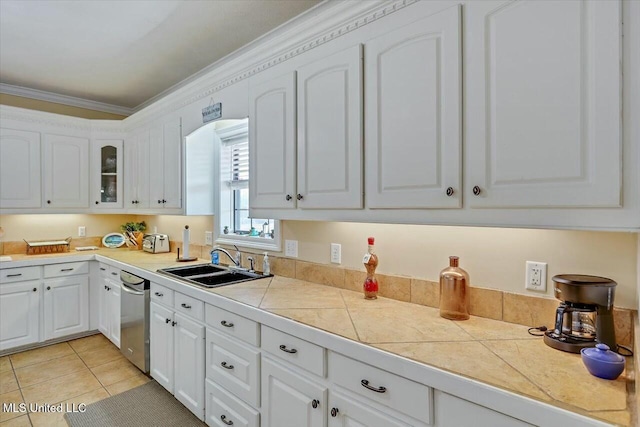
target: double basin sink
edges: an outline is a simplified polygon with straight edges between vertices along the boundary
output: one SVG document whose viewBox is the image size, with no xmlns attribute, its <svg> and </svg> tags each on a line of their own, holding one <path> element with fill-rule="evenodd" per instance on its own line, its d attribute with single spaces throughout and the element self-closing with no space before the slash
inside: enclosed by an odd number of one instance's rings
<svg viewBox="0 0 640 427">
<path fill-rule="evenodd" d="M 266 276 L 259 273 L 248 271 L 244 269 L 234 268 L 228 268 L 211 264 L 200 264 L 194 265 L 167 268 L 158 270 L 158 272 L 170 277 L 208 288 L 212 288 L 239 283 L 243 282 L 272 276 L 273 275 Z"/>
</svg>

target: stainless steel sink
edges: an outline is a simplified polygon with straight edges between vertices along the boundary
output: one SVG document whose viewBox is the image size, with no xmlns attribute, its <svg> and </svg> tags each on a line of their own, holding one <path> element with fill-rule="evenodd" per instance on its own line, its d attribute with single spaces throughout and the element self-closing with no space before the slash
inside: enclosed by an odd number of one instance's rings
<svg viewBox="0 0 640 427">
<path fill-rule="evenodd" d="M 201 286 L 211 288 L 233 284 L 272 276 L 273 275 L 265 276 L 261 274 L 240 269 L 217 266 L 210 264 L 200 264 L 181 267 L 175 267 L 163 269 L 159 269 L 158 272 L 170 277 Z"/>
</svg>

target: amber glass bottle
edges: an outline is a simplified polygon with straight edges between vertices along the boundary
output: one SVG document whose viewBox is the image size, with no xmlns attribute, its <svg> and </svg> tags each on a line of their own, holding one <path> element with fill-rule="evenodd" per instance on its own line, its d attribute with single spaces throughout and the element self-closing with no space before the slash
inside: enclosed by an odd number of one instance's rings
<svg viewBox="0 0 640 427">
<path fill-rule="evenodd" d="M 378 283 L 375 274 L 376 267 L 378 266 L 378 258 L 374 251 L 374 237 L 368 237 L 368 251 L 363 258 L 363 262 L 367 271 L 367 276 L 363 285 L 364 297 L 366 299 L 376 299 L 378 292 Z"/>
<path fill-rule="evenodd" d="M 449 256 L 450 266 L 444 269 L 440 274 L 440 316 L 452 320 L 465 320 L 469 318 L 469 274 L 458 266 L 459 257 L 455 256 Z"/>
</svg>

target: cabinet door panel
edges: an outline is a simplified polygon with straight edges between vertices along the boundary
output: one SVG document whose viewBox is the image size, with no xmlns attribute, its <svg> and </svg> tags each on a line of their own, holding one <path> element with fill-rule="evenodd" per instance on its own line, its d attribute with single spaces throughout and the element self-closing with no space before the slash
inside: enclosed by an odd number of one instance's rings
<svg viewBox="0 0 640 427">
<path fill-rule="evenodd" d="M 155 303 L 150 303 L 150 375 L 169 392 L 173 394 L 174 362 L 174 329 L 171 324 L 173 320 L 173 312 Z"/>
<path fill-rule="evenodd" d="M 149 131 L 147 130 L 133 136 L 125 141 L 125 207 L 132 209 L 138 209 L 149 208 L 150 195 L 149 188 L 149 183 L 150 179 L 149 170 L 150 161 L 149 154 Z"/>
<path fill-rule="evenodd" d="M 110 339 L 110 305 L 109 294 L 107 290 L 109 283 L 108 279 L 102 278 L 100 279 L 99 300 L 98 327 L 99 331 L 106 337 Z"/>
<path fill-rule="evenodd" d="M 11 284 L 3 284 L 0 288 L 0 350 L 4 350 L 23 345 L 34 343 L 39 341 L 40 297 L 41 285 L 39 281 L 28 281 Z"/>
<path fill-rule="evenodd" d="M 372 208 L 448 208 L 461 207 L 461 29 L 460 6 L 456 6 L 374 39 L 366 43 L 366 112 L 367 205 Z M 449 196 L 447 191 L 449 187 L 454 191 Z"/>
<path fill-rule="evenodd" d="M 296 168 L 295 160 L 296 146 L 295 134 L 296 114 L 295 108 L 296 74 L 292 72 L 282 76 L 265 82 L 250 85 L 249 106 L 249 139 L 250 173 L 249 187 L 251 208 L 296 208 L 295 192 Z"/>
<path fill-rule="evenodd" d="M 40 151 L 40 134 L 36 132 L 31 132 L 6 129 L 0 129 L 0 208 L 28 208 L 41 207 L 41 174 Z"/>
<path fill-rule="evenodd" d="M 44 194 L 46 202 L 46 207 L 57 208 L 63 207 L 68 208 L 87 208 L 89 204 L 89 140 L 85 138 L 45 134 L 43 145 L 44 149 L 43 154 Z"/>
<path fill-rule="evenodd" d="M 360 403 L 356 399 L 331 391 L 329 398 L 329 411 L 331 415 L 329 418 L 329 427 L 412 427 L 412 426 L 399 420 Z"/>
<path fill-rule="evenodd" d="M 181 314 L 175 313 L 174 318 L 176 323 L 174 327 L 174 369 L 174 396 L 200 419 L 204 420 L 204 383 L 205 373 L 204 352 L 205 327 L 190 320 Z"/>
<path fill-rule="evenodd" d="M 466 85 L 467 163 L 469 171 L 466 188 L 471 207 L 613 207 L 621 205 L 621 77 L 620 2 L 562 1 L 549 2 L 524 1 L 520 2 L 470 2 L 466 12 Z M 476 185 L 482 190 L 478 195 L 470 194 Z"/>
<path fill-rule="evenodd" d="M 326 425 L 327 410 L 325 406 L 327 401 L 326 396 L 327 392 L 326 388 L 309 380 L 302 375 L 287 369 L 272 361 L 263 357 L 262 362 L 262 427 L 320 427 Z M 313 400 L 318 400 L 317 408 L 313 407 Z"/>
<path fill-rule="evenodd" d="M 304 198 L 297 203 L 300 208 L 362 208 L 362 46 L 356 46 L 307 65 L 298 70 L 298 191 Z"/>
<path fill-rule="evenodd" d="M 164 200 L 167 201 L 162 205 L 166 208 L 180 208 L 182 204 L 182 137 L 181 118 L 177 118 L 168 122 L 163 125 L 164 138 L 163 151 L 164 156 L 163 161 Z"/>
<path fill-rule="evenodd" d="M 110 326 L 110 340 L 120 349 L 120 337 L 121 333 L 120 329 L 121 323 L 121 284 L 110 280 L 108 295 L 110 302 L 109 312 L 110 318 L 109 322 Z"/>
<path fill-rule="evenodd" d="M 434 394 L 435 422 L 435 427 L 483 426 L 502 427 L 526 427 L 532 425 L 487 408 L 436 390 Z"/>
<path fill-rule="evenodd" d="M 54 279 L 49 279 L 44 282 L 44 339 L 47 340 L 87 331 L 89 326 L 88 319 L 89 298 L 88 297 L 88 276 L 71 276 L 66 278 Z"/>
<path fill-rule="evenodd" d="M 122 209 L 123 205 L 123 140 L 92 140 L 91 144 L 92 156 L 92 180 L 91 201 L 93 209 Z"/>
</svg>

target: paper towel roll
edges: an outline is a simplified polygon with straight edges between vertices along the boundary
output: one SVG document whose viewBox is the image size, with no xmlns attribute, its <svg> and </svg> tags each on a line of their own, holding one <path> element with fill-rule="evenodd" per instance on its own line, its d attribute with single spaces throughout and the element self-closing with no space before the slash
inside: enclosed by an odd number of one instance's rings
<svg viewBox="0 0 640 427">
<path fill-rule="evenodd" d="M 186 225 L 183 231 L 183 259 L 188 259 L 189 257 L 189 248 L 190 234 L 189 227 L 190 226 Z"/>
</svg>

